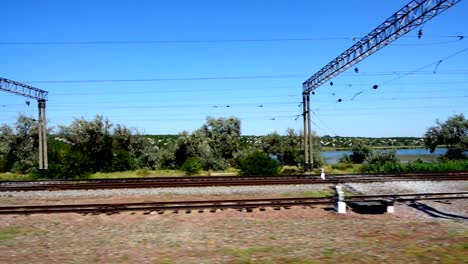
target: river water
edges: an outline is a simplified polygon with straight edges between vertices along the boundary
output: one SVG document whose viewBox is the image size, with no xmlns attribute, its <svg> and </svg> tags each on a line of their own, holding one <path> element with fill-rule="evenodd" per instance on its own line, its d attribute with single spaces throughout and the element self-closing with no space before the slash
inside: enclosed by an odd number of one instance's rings
<svg viewBox="0 0 468 264">
<path fill-rule="evenodd" d="M 414 159 L 421 158 L 424 160 L 431 160 L 435 159 L 439 156 L 445 154 L 447 150 L 446 148 L 437 148 L 434 153 L 430 153 L 429 149 L 416 148 L 418 149 L 396 149 L 396 154 L 400 159 L 401 162 L 407 162 Z M 325 160 L 326 164 L 336 164 L 343 155 L 348 155 L 352 153 L 351 151 L 325 151 L 321 153 Z"/>
</svg>

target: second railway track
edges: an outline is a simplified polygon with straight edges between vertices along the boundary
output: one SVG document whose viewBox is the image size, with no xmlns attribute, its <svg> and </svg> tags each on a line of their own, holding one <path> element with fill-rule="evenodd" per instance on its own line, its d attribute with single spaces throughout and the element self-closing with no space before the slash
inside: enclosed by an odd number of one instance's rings
<svg viewBox="0 0 468 264">
<path fill-rule="evenodd" d="M 197 187 L 220 186 L 237 186 L 260 185 L 316 184 L 362 183 L 380 182 L 403 181 L 447 181 L 468 180 L 468 172 L 447 172 L 443 173 L 423 173 L 401 174 L 348 175 L 330 175 L 325 179 L 321 179 L 317 176 L 309 175 L 266 176 L 253 176 L 249 177 L 239 176 L 205 177 L 165 177 L 143 178 L 107 179 L 66 180 L 17 181 L 4 181 L 0 182 L 0 192 L 15 191 L 69 190 L 84 189 L 111 189 L 134 188 L 155 188 L 178 187 Z"/>
<path fill-rule="evenodd" d="M 42 214 L 69 213 L 94 214 L 111 214 L 128 211 L 142 211 L 146 214 L 154 212 L 161 214 L 167 211 L 177 212 L 182 211 L 189 213 L 193 211 L 203 212 L 205 210 L 213 211 L 227 209 L 234 209 L 250 211 L 259 208 L 262 212 L 266 208 L 273 208 L 276 210 L 283 208 L 288 209 L 293 206 L 312 207 L 318 205 L 323 205 L 332 204 L 336 201 L 334 197 L 297 197 L 295 198 L 252 199 L 227 200 L 189 201 L 154 202 L 132 203 L 91 204 L 74 204 L 52 205 L 8 206 L 0 207 L 0 215 L 19 215 Z M 346 202 L 381 201 L 405 202 L 423 200 L 441 200 L 464 199 L 468 198 L 468 192 L 459 192 L 457 193 L 427 193 L 405 194 L 379 195 L 355 196 L 350 196 L 345 199 Z"/>
</svg>

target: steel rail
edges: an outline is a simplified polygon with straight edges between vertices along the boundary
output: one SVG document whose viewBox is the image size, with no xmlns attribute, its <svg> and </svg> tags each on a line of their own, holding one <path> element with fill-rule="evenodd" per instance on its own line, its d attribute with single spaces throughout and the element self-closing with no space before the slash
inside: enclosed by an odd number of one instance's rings
<svg viewBox="0 0 468 264">
<path fill-rule="evenodd" d="M 162 178 L 157 178 L 128 181 L 129 180 L 119 180 L 115 179 L 111 181 L 106 180 L 102 181 L 97 180 L 91 181 L 71 181 L 49 182 L 44 181 L 39 183 L 33 182 L 4 182 L 0 184 L 0 191 L 34 191 L 47 190 L 51 191 L 56 190 L 96 189 L 111 189 L 134 188 L 155 188 L 178 187 L 195 187 L 218 186 L 238 186 L 261 185 L 280 185 L 303 184 L 325 184 L 358 183 L 387 182 L 396 181 L 436 181 L 459 180 L 468 180 L 468 174 L 466 172 L 450 175 L 410 175 L 388 176 L 377 176 L 359 177 L 353 176 L 349 177 L 343 176 L 331 176 L 324 180 L 317 177 L 304 176 L 300 177 L 296 176 L 292 177 L 288 176 L 284 177 L 279 176 L 251 178 L 236 178 L 234 177 L 225 179 L 217 178 L 210 179 L 206 178 L 200 180 L 194 177 L 188 178 L 173 178 L 169 180 Z"/>
</svg>

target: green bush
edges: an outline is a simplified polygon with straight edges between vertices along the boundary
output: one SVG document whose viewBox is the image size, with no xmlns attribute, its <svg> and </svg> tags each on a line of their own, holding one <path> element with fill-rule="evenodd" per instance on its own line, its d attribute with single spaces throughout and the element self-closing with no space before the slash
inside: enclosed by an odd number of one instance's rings
<svg viewBox="0 0 468 264">
<path fill-rule="evenodd" d="M 369 146 L 367 146 L 362 140 L 358 140 L 354 143 L 354 147 L 352 148 L 352 152 L 349 156 L 349 159 L 350 163 L 359 164 L 363 163 L 371 154 L 372 152 Z"/>
<path fill-rule="evenodd" d="M 339 163 L 346 164 L 348 164 L 353 163 L 349 155 L 343 154 L 339 159 Z"/>
<path fill-rule="evenodd" d="M 180 169 L 186 173 L 186 175 L 191 176 L 199 173 L 202 168 L 202 165 L 199 159 L 194 157 L 188 157 L 183 164 Z"/>
<path fill-rule="evenodd" d="M 137 164 L 135 160 L 131 157 L 130 153 L 124 150 L 118 150 L 113 153 L 112 164 L 112 168 L 110 168 L 110 171 L 125 171 L 134 170 L 137 168 Z"/>
<path fill-rule="evenodd" d="M 269 157 L 266 153 L 259 151 L 255 151 L 248 154 L 244 157 L 240 159 L 238 166 L 239 172 L 241 175 L 276 175 L 279 173 L 279 166 L 278 162 Z"/>
<path fill-rule="evenodd" d="M 382 165 L 387 163 L 394 164 L 399 163 L 397 156 L 395 151 L 373 151 L 367 158 L 368 165 L 369 164 L 375 164 Z"/>
<path fill-rule="evenodd" d="M 387 162 L 382 164 L 369 164 L 365 165 L 360 169 L 364 173 L 401 173 L 424 172 L 434 172 L 457 171 L 464 171 L 468 170 L 468 160 L 449 160 L 451 161 L 437 162 L 426 162 L 416 161 L 404 164 Z"/>
<path fill-rule="evenodd" d="M 350 169 L 354 167 L 352 164 L 348 163 L 343 163 L 339 162 L 341 163 L 333 164 L 331 166 L 332 169 L 341 170 L 345 170 Z"/>
</svg>

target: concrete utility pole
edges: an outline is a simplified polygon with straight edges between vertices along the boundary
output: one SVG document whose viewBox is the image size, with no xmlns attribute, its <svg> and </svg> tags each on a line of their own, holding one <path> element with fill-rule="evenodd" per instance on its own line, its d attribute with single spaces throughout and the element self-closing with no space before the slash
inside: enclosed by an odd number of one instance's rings
<svg viewBox="0 0 468 264">
<path fill-rule="evenodd" d="M 303 83 L 303 103 L 304 125 L 304 154 L 305 162 L 304 167 L 306 171 L 312 168 L 313 159 L 312 158 L 312 131 L 310 117 L 310 100 L 309 102 L 310 93 L 326 82 L 367 57 L 414 29 L 461 1 L 462 0 L 413 0 L 402 8 L 343 53 L 329 63 Z"/>
<path fill-rule="evenodd" d="M 38 122 L 39 144 L 39 170 L 43 173 L 48 169 L 48 165 L 47 144 L 47 135 L 46 116 L 45 111 L 46 105 L 45 100 L 41 99 L 42 100 L 38 100 Z"/>
<path fill-rule="evenodd" d="M 4 78 L 0 78 L 0 90 L 30 98 L 36 99 L 38 102 L 38 123 L 39 145 L 39 169 L 41 174 L 45 174 L 48 167 L 47 144 L 47 136 L 46 115 L 45 111 L 48 92 L 28 85 L 17 82 Z"/>
</svg>

